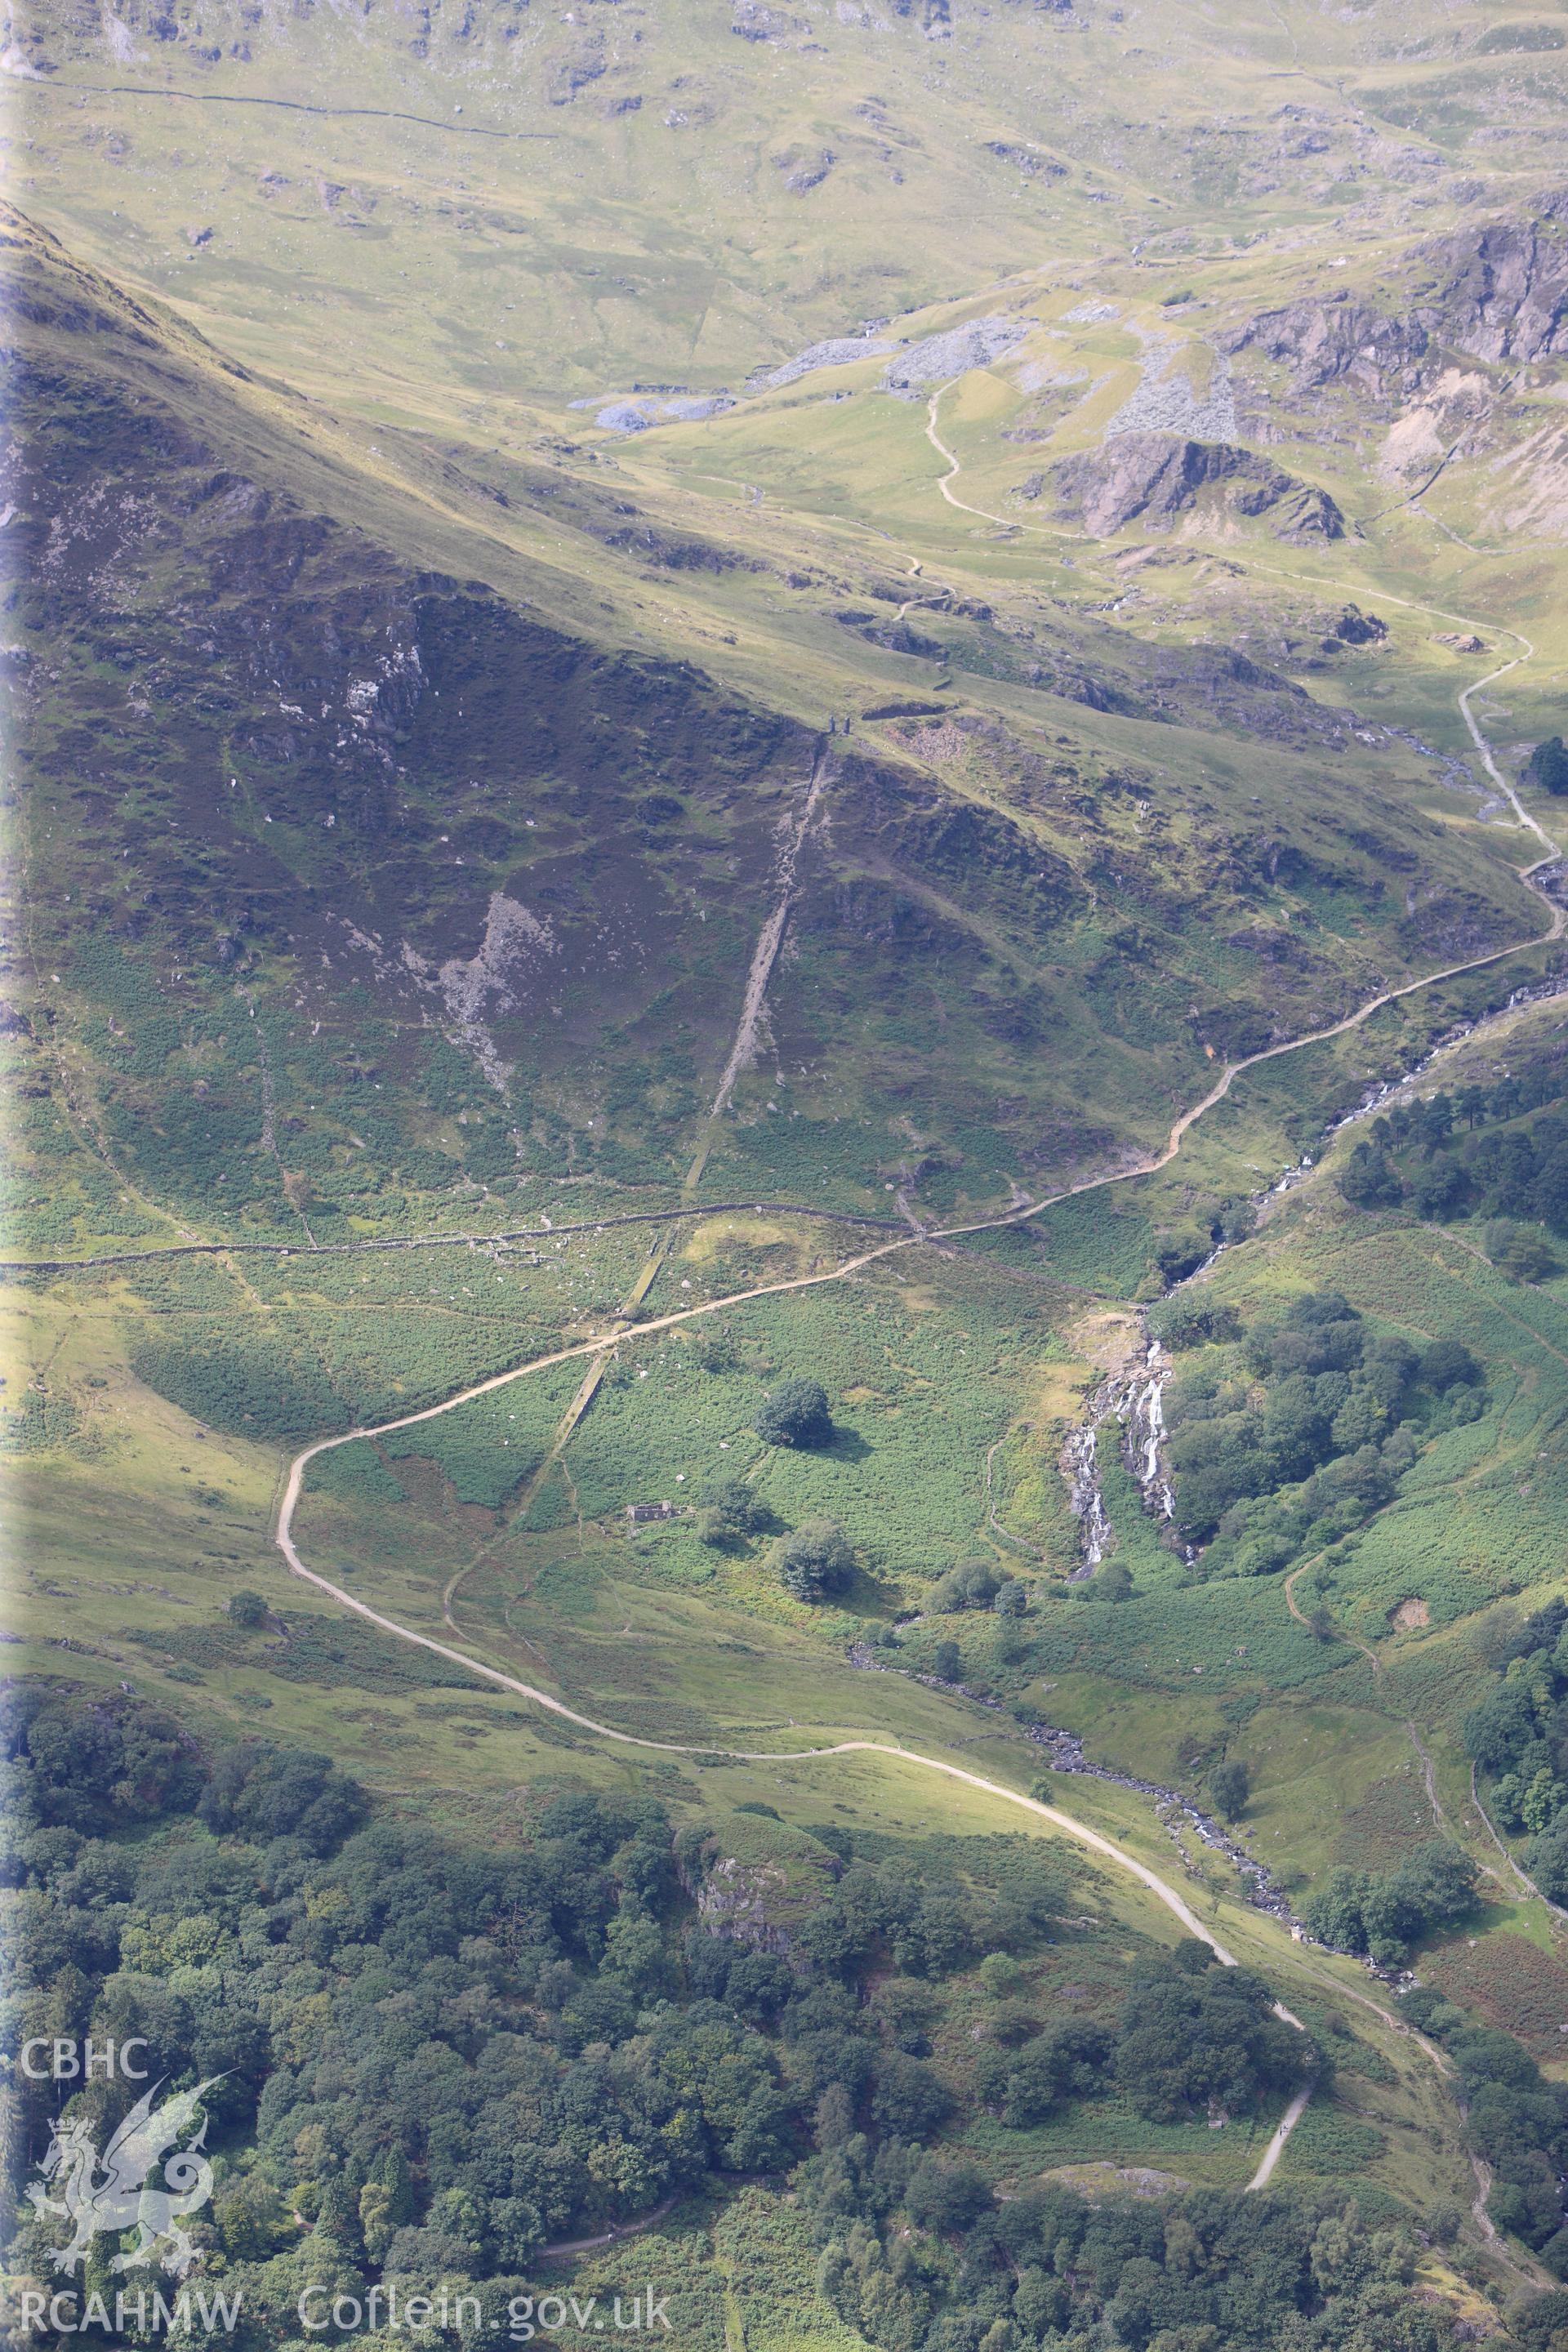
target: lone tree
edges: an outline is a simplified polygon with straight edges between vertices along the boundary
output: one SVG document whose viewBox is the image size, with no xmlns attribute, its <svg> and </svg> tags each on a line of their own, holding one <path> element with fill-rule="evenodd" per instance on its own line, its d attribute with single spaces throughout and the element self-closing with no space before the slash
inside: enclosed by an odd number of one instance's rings
<svg viewBox="0 0 1568 2352">
<path fill-rule="evenodd" d="M 782 1543 L 777 1562 L 780 1582 L 795 1598 L 815 1602 L 844 1591 L 854 1576 L 855 1556 L 839 1525 L 827 1517 L 805 1521 Z"/>
<path fill-rule="evenodd" d="M 1524 772 L 1526 780 L 1555 796 L 1568 796 L 1568 751 L 1561 735 L 1554 735 L 1537 744 Z"/>
<path fill-rule="evenodd" d="M 1225 1759 L 1215 1765 L 1208 1776 L 1207 1788 L 1210 1798 L 1219 1813 L 1227 1821 L 1237 1821 L 1245 1810 L 1250 1792 L 1250 1780 L 1247 1766 L 1239 1760 Z"/>
<path fill-rule="evenodd" d="M 703 1498 L 705 1506 L 699 1523 L 700 1540 L 710 1547 L 723 1549 L 757 1531 L 766 1522 L 767 1511 L 742 1479 L 732 1478 L 721 1481 L 709 1488 Z"/>
<path fill-rule="evenodd" d="M 764 1442 L 774 1445 L 806 1448 L 827 1443 L 834 1432 L 826 1394 L 820 1383 L 809 1378 L 792 1378 L 781 1382 L 759 1407 L 752 1426 Z"/>
<path fill-rule="evenodd" d="M 227 1614 L 233 1623 L 247 1628 L 256 1628 L 267 1625 L 268 1615 L 268 1605 L 263 1596 L 248 1589 L 242 1589 L 231 1594 L 227 1605 Z"/>
<path fill-rule="evenodd" d="M 1101 1601 L 1121 1602 L 1132 1597 L 1134 1591 L 1132 1575 L 1122 1560 L 1113 1558 L 1109 1559 L 1088 1580 L 1072 1583 L 1069 1590 L 1079 1598 Z"/>
<path fill-rule="evenodd" d="M 1503 1218 L 1492 1222 L 1486 1230 L 1485 1245 L 1493 1264 L 1517 1281 L 1531 1284 L 1544 1279 L 1558 1270 L 1556 1260 L 1540 1233 Z"/>
<path fill-rule="evenodd" d="M 936 1580 L 924 1603 L 928 1613 L 944 1614 L 972 1608 L 984 1608 L 991 1606 L 1005 1580 L 1002 1571 L 990 1562 L 972 1561 L 955 1565 Z"/>
</svg>

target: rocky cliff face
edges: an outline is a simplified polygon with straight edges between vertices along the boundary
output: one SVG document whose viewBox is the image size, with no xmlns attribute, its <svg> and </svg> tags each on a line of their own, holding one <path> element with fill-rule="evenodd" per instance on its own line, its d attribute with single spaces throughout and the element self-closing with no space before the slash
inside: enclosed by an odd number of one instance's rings
<svg viewBox="0 0 1568 2352">
<path fill-rule="evenodd" d="M 911 1099 L 933 1136 L 983 1138 L 1002 1166 L 1043 1164 L 1041 1138 L 1068 1133 L 1103 1036 L 1152 1035 L 1177 1074 L 1193 1049 L 1179 1024 L 1213 938 L 1248 920 L 1279 884 L 1226 849 L 1257 818 L 1222 780 L 1177 835 L 1178 785 L 1131 823 L 1128 798 L 1152 791 L 1154 770 L 1113 776 L 1104 752 L 1065 732 L 1004 793 L 987 741 L 946 724 L 908 743 L 825 737 L 680 662 L 590 636 L 528 600 L 520 562 L 487 584 L 488 539 L 427 535 L 428 509 L 319 453 L 298 418 L 170 320 L 140 309 L 44 239 L 14 252 L 21 363 L 2 551 L 17 557 L 18 775 L 49 863 L 34 884 L 35 955 L 85 1007 L 106 957 L 127 989 L 151 973 L 196 1032 L 216 982 L 271 999 L 315 1055 L 305 1100 L 321 1152 L 362 1150 L 420 1191 L 510 1167 L 510 1148 L 430 1142 L 423 1110 L 437 1061 L 447 1108 L 493 1114 L 550 1165 L 641 1182 L 670 1172 L 684 1129 L 669 1106 L 723 1064 L 759 920 L 776 901 L 780 842 L 822 752 L 829 765 L 769 1007 L 777 1066 L 853 1089 L 858 1124 L 814 1110 L 823 1150 L 872 1176 Z M 1426 904 L 1454 882 L 1447 838 L 1394 793 L 1357 841 L 1365 792 L 1344 761 L 1352 721 L 1232 647 L 1170 647 L 1051 606 L 1016 646 L 978 601 L 943 613 L 944 644 L 1025 676 L 1064 715 L 1111 706 L 1154 739 L 1168 722 L 1269 748 L 1270 777 L 1293 779 L 1269 817 L 1299 854 L 1305 895 L 1331 886 L 1390 930 L 1384 875 L 1403 856 Z M 1333 533 L 1338 515 L 1322 495 L 1244 448 L 1127 434 L 1062 478 L 1100 530 L 1139 514 L 1162 526 L 1200 499 L 1281 530 Z M 174 1051 L 134 1070 L 107 1044 L 99 1077 L 135 1160 L 192 1085 Z M 1299 1029 L 1342 1004 L 1366 950 L 1319 939 L 1321 961 L 1301 976 L 1258 964 L 1271 1010 Z M 596 485 L 531 463 L 505 484 L 604 556 L 612 502 Z M 748 1180 L 788 1191 L 808 1129 L 754 1117 L 741 1132 Z M 1070 951 L 1099 906 L 1127 909 L 1102 979 L 1086 991 Z M 247 1118 L 242 1070 L 232 1099 L 203 1078 L 202 1133 Z M 609 553 L 644 588 L 647 540 Z M 1482 902 L 1474 919 L 1507 929 L 1501 904 Z"/>
<path fill-rule="evenodd" d="M 1534 217 L 1488 223 L 1418 249 L 1415 260 L 1417 282 L 1412 317 L 1432 341 L 1492 363 L 1520 363 L 1568 353 L 1568 189 L 1551 196 Z M 1419 281 L 1430 276 L 1429 290 Z"/>
<path fill-rule="evenodd" d="M 1410 366 L 1426 351 L 1426 333 L 1409 320 L 1392 319 L 1343 289 L 1325 298 L 1310 297 L 1263 313 L 1216 338 L 1217 347 L 1227 355 L 1251 350 L 1288 369 L 1295 390 L 1305 393 L 1329 383 L 1345 382 L 1368 393 L 1382 395 L 1391 379 Z"/>
<path fill-rule="evenodd" d="M 1493 365 L 1516 365 L 1568 353 L 1568 189 L 1552 194 L 1528 218 L 1483 222 L 1414 248 L 1405 274 L 1409 292 L 1394 311 L 1348 287 L 1261 312 L 1215 339 L 1226 356 L 1250 351 L 1286 368 L 1297 393 L 1339 383 L 1380 400 L 1419 391 L 1458 352 Z"/>
<path fill-rule="evenodd" d="M 1262 518 L 1277 535 L 1291 540 L 1341 538 L 1344 520 L 1331 497 L 1248 450 L 1226 443 L 1205 443 L 1154 433 L 1134 433 L 1117 436 L 1099 450 L 1063 460 L 1052 469 L 1061 513 L 1077 518 L 1093 537 L 1107 538 L 1134 519 L 1152 528 L 1167 525 L 1208 492 L 1237 517 Z"/>
</svg>

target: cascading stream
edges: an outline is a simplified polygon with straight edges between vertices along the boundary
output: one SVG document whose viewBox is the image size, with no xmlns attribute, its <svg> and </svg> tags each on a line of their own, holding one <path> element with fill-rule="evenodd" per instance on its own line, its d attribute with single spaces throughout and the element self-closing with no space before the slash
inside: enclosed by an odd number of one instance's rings
<svg viewBox="0 0 1568 2352">
<path fill-rule="evenodd" d="M 1174 1494 L 1164 1469 L 1162 1451 L 1165 1432 L 1163 1396 L 1173 1369 L 1157 1340 L 1150 1342 L 1144 1366 L 1131 1384 L 1126 1416 L 1127 1437 L 1124 1450 L 1130 1470 L 1143 1497 L 1145 1509 L 1159 1518 L 1169 1520 L 1174 1512 Z"/>
<path fill-rule="evenodd" d="M 1088 1415 L 1068 1439 L 1066 1456 L 1070 1486 L 1070 1506 L 1080 1523 L 1081 1566 L 1068 1580 L 1072 1582 L 1093 1573 L 1104 1558 L 1112 1535 L 1101 1492 L 1097 1459 L 1099 1431 L 1109 1406 L 1103 1386 L 1091 1396 Z"/>
<path fill-rule="evenodd" d="M 1063 1458 L 1070 1490 L 1070 1507 L 1080 1525 L 1080 1565 L 1066 1580 L 1078 1583 L 1094 1573 L 1110 1550 L 1115 1537 L 1105 1506 L 1098 1462 L 1099 1433 L 1112 1416 L 1124 1427 L 1123 1458 L 1150 1517 L 1168 1525 L 1174 1517 L 1175 1495 L 1162 1456 L 1164 1435 L 1163 1392 L 1174 1368 L 1158 1340 L 1148 1340 L 1142 1362 L 1110 1372 L 1089 1394 L 1082 1418 L 1067 1441 Z M 1407 1091 L 1453 1046 L 1523 1005 L 1554 1001 L 1565 993 L 1561 975 L 1514 989 L 1500 1011 L 1452 1025 L 1407 1072 L 1370 1087 L 1360 1102 L 1327 1123 L 1318 1145 L 1251 1198 L 1254 1209 L 1295 1189 L 1312 1170 L 1328 1140 L 1344 1129 L 1376 1116 Z M 1175 1288 L 1201 1280 L 1232 1243 L 1222 1241 Z"/>
<path fill-rule="evenodd" d="M 1068 1580 L 1076 1582 L 1093 1573 L 1110 1551 L 1113 1533 L 1105 1507 L 1098 1459 L 1100 1433 L 1112 1418 L 1122 1426 L 1122 1457 L 1149 1515 L 1166 1523 L 1173 1517 L 1175 1497 L 1162 1459 L 1164 1433 L 1163 1392 L 1173 1368 L 1159 1341 L 1146 1339 L 1142 1360 L 1111 1372 L 1090 1394 L 1083 1419 L 1068 1440 L 1066 1454 L 1071 1507 L 1080 1523 L 1081 1565 Z"/>
</svg>

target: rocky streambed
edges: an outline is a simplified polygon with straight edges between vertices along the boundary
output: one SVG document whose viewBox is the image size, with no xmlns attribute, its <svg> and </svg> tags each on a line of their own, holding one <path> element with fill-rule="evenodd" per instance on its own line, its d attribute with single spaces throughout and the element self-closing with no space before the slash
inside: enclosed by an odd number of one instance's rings
<svg viewBox="0 0 1568 2352">
<path fill-rule="evenodd" d="M 1398 1991 L 1418 1981 L 1411 1971 L 1384 1968 L 1364 1955 L 1353 1955 L 1312 1937 L 1295 1911 L 1280 1881 L 1223 1825 L 1183 1792 L 1088 1759 L 1079 1735 L 1037 1722 L 1016 1724 L 1024 1738 L 1040 1750 L 1050 1771 L 1092 1778 L 1152 1799 L 1162 1824 L 1190 1874 L 1193 1867 L 1183 1843 L 1184 1831 L 1233 1866 L 1247 1903 L 1285 1927 L 1294 1940 L 1342 1958 L 1354 1958 L 1374 1979 Z M 863 1670 L 898 1674 L 993 1713 L 1007 1713 L 1001 1700 L 937 1676 L 892 1665 L 862 1642 L 847 1650 L 848 1664 Z"/>
<path fill-rule="evenodd" d="M 1247 1901 L 1284 1924 L 1297 1939 L 1311 1940 L 1291 1907 L 1282 1885 L 1225 1827 L 1182 1793 L 1140 1777 L 1089 1761 L 1078 1734 L 1038 1724 L 1021 1726 L 1025 1738 L 1046 1751 L 1052 1770 L 1091 1777 L 1153 1799 L 1162 1823 L 1179 1847 L 1184 1827 L 1204 1845 L 1228 1862 L 1240 1876 Z"/>
</svg>

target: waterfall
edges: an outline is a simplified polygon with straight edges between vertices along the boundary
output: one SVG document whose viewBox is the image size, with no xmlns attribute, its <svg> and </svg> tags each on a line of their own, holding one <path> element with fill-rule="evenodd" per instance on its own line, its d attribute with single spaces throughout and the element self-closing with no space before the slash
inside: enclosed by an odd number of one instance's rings
<svg viewBox="0 0 1568 2352">
<path fill-rule="evenodd" d="M 1070 1507 L 1079 1522 L 1081 1562 L 1068 1581 L 1082 1581 L 1101 1565 L 1112 1545 L 1113 1532 L 1105 1507 L 1097 1459 L 1099 1433 L 1111 1417 L 1122 1426 L 1122 1455 L 1149 1516 L 1168 1526 L 1174 1517 L 1175 1495 L 1162 1458 L 1165 1430 L 1163 1399 L 1173 1365 L 1158 1340 L 1146 1340 L 1142 1359 L 1108 1374 L 1088 1395 L 1082 1417 L 1067 1440 L 1063 1462 L 1070 1485 Z M 1494 1013 L 1461 1021 L 1448 1028 L 1411 1068 L 1399 1076 L 1370 1085 L 1358 1103 L 1326 1124 L 1323 1139 L 1372 1117 L 1404 1094 L 1454 1045 L 1478 1033 L 1500 1016 Z M 1252 1197 L 1256 1208 L 1294 1190 L 1312 1170 L 1322 1150 L 1322 1140 Z M 1504 1010 L 1556 1000 L 1568 993 L 1561 974 L 1514 989 Z M 1178 1288 L 1202 1277 L 1231 1244 L 1222 1240 Z M 1189 1563 L 1197 1555 L 1186 1547 Z"/>
<path fill-rule="evenodd" d="M 1162 1451 L 1165 1432 L 1163 1396 L 1173 1370 L 1158 1341 L 1150 1342 L 1142 1370 L 1134 1375 L 1129 1386 L 1125 1416 L 1127 1436 L 1124 1451 L 1130 1471 L 1141 1491 L 1147 1512 L 1167 1522 L 1174 1516 L 1174 1493 L 1163 1466 Z"/>
<path fill-rule="evenodd" d="M 1173 1517 L 1175 1495 L 1164 1470 L 1162 1452 L 1165 1432 L 1163 1395 L 1173 1367 L 1158 1340 L 1150 1340 L 1140 1361 L 1111 1373 L 1090 1392 L 1082 1419 L 1067 1442 L 1066 1461 L 1070 1485 L 1070 1506 L 1080 1523 L 1081 1566 L 1068 1580 L 1080 1580 L 1100 1567 L 1110 1546 L 1112 1532 L 1105 1507 L 1097 1459 L 1100 1432 L 1112 1418 L 1122 1427 L 1122 1454 L 1129 1473 L 1139 1488 L 1146 1512 L 1166 1524 Z"/>
<path fill-rule="evenodd" d="M 1101 1403 L 1104 1383 L 1091 1395 L 1088 1415 L 1072 1433 L 1067 1444 L 1067 1462 L 1070 1486 L 1070 1507 L 1080 1522 L 1081 1567 L 1068 1580 L 1072 1582 L 1093 1573 L 1104 1558 L 1112 1534 L 1103 1503 L 1096 1456 L 1100 1426 L 1109 1407 Z"/>
</svg>

